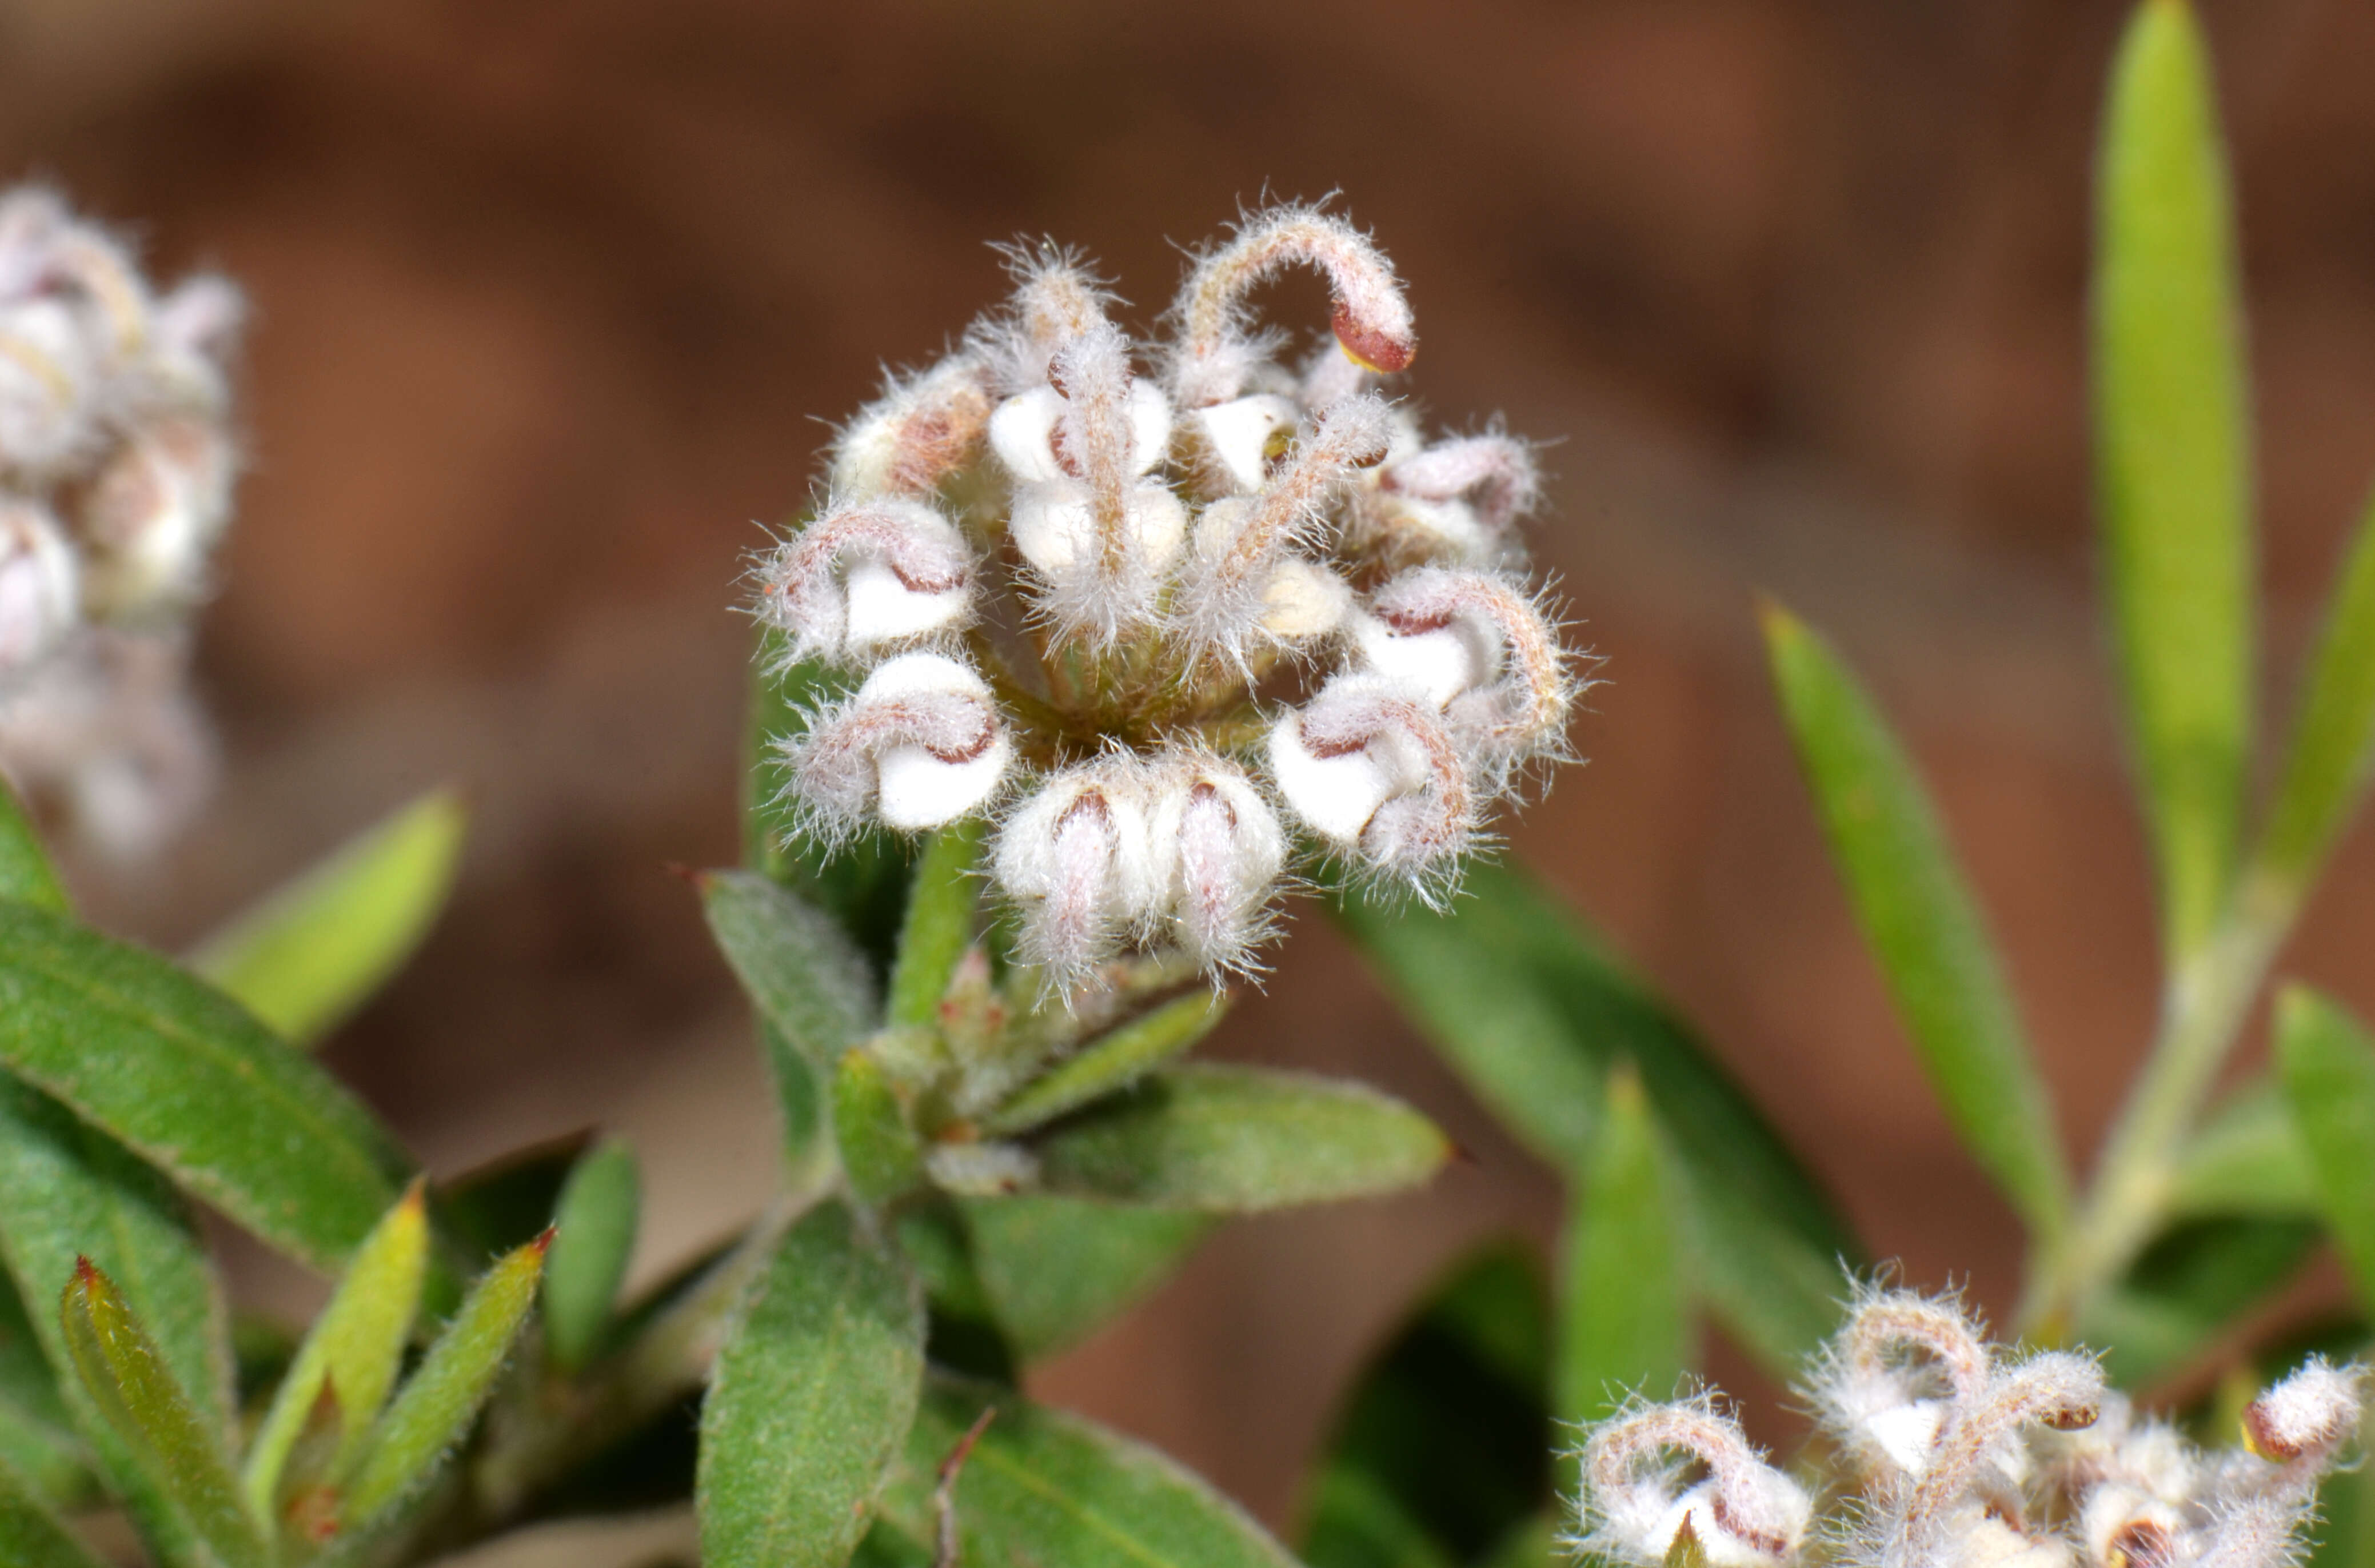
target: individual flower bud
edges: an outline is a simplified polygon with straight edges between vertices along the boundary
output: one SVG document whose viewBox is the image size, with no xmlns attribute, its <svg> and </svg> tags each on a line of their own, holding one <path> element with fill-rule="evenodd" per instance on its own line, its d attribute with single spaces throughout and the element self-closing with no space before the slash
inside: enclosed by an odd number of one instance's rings
<svg viewBox="0 0 2375 1568">
<path fill-rule="evenodd" d="M 1191 412 L 1186 419 L 1196 477 L 1207 495 L 1253 495 L 1266 484 L 1273 463 L 1290 450 L 1301 414 L 1294 401 L 1274 394 L 1255 394 Z"/>
<path fill-rule="evenodd" d="M 844 838 L 864 825 L 869 808 L 883 826 L 904 831 L 936 828 L 976 811 L 997 791 L 1013 751 L 987 684 L 968 666 L 939 654 L 918 652 L 895 656 L 874 670 L 852 697 L 818 713 L 806 732 L 782 744 L 792 769 L 791 791 L 809 815 L 813 829 L 825 838 Z"/>
<path fill-rule="evenodd" d="M 1797 1558 L 1812 1517 L 1812 1500 L 1791 1479 L 1764 1462 L 1733 1421 L 1702 1401 L 1639 1407 L 1620 1413 L 1592 1431 L 1582 1454 L 1584 1532 L 1576 1543 L 1589 1553 L 1639 1568 L 1662 1568 L 1686 1529 L 1712 1568 L 1779 1568 Z M 1678 1485 L 1677 1456 L 1704 1466 L 1704 1478 L 1688 1486 Z"/>
<path fill-rule="evenodd" d="M 1513 525 L 1539 499 L 1540 480 L 1530 446 L 1500 432 L 1446 441 L 1388 460 L 1360 494 L 1353 525 L 1356 544 L 1390 560 L 1415 564 L 1433 561 L 1475 567 L 1491 566 L 1513 553 Z"/>
<path fill-rule="evenodd" d="M 1263 595 L 1262 614 L 1258 625 L 1262 635 L 1282 644 L 1294 645 L 1328 636 L 1342 627 L 1353 609 L 1353 588 L 1332 571 L 1313 561 L 1290 557 L 1279 562 Z"/>
<path fill-rule="evenodd" d="M 995 879 L 1020 913 L 1020 950 L 1025 961 L 1048 970 L 1059 985 L 1069 987 L 1117 953 L 1152 907 L 1159 888 L 1150 836 L 1142 766 L 1130 757 L 1116 756 L 1063 770 L 1052 776 L 1001 825 L 993 859 Z"/>
<path fill-rule="evenodd" d="M 1184 408 L 1203 408 L 1238 396 L 1265 358 L 1266 342 L 1249 329 L 1244 300 L 1250 290 L 1285 265 L 1314 266 L 1327 277 L 1332 299 L 1331 326 L 1343 354 L 1363 367 L 1388 374 L 1407 368 L 1417 349 L 1412 313 L 1391 265 L 1369 240 L 1342 219 L 1304 206 L 1282 206 L 1247 218 L 1231 241 L 1202 254 L 1186 280 L 1173 311 L 1178 328 L 1171 377 L 1175 395 Z"/>
<path fill-rule="evenodd" d="M 1991 1370 L 1990 1354 L 1979 1334 L 1957 1303 L 1908 1291 L 1861 1291 L 1843 1329 L 1824 1353 L 1811 1394 L 1828 1431 L 1866 1472 L 1911 1476 L 1926 1468 L 1942 1428 L 1958 1409 L 1973 1406 L 1985 1392 Z"/>
<path fill-rule="evenodd" d="M 100 347 L 93 342 L 81 314 L 65 299 L 45 296 L 0 304 L 0 472 L 41 476 L 74 459 L 94 442 L 100 424 L 100 393 L 103 369 Z"/>
<path fill-rule="evenodd" d="M 126 620 L 160 607 L 188 604 L 204 591 L 207 558 L 229 520 L 236 463 L 230 443 L 214 421 L 191 415 L 158 417 L 136 429 L 116 447 L 89 484 L 71 496 L 69 517 L 87 551 L 83 588 L 83 607 L 96 619 Z"/>
<path fill-rule="evenodd" d="M 1269 934 L 1268 904 L 1285 864 L 1285 836 L 1271 806 L 1236 766 L 1208 752 L 1181 749 L 1155 762 L 1151 831 L 1155 877 L 1155 932 L 1210 972 L 1247 971 L 1252 953 Z"/>
<path fill-rule="evenodd" d="M 993 408 L 986 367 L 978 354 L 962 353 L 944 360 L 918 376 L 892 383 L 844 429 L 834 445 L 832 475 L 834 492 L 855 500 L 927 496 L 976 454 Z"/>
<path fill-rule="evenodd" d="M 30 501 L 0 495 L 0 680 L 15 678 L 51 653 L 76 623 L 80 595 L 77 556 L 54 521 L 43 508 Z"/>
<path fill-rule="evenodd" d="M 2100 1368 L 2086 1356 L 2053 1350 L 1994 1371 L 1977 1396 L 1959 1402 L 1930 1449 L 1926 1463 L 1903 1485 L 1893 1489 L 1866 1525 L 1867 1549 L 1877 1568 L 1968 1568 L 1961 1554 L 1968 1548 L 1975 1518 L 2005 1511 L 2003 1499 L 2026 1470 L 2016 1440 L 2031 1424 L 2060 1432 L 2093 1425 L 2100 1414 L 2105 1393 Z"/>
<path fill-rule="evenodd" d="M 833 506 L 766 557 L 758 569 L 761 616 L 787 635 L 790 658 L 862 659 L 887 645 L 929 637 L 959 627 L 971 617 L 974 555 L 959 531 L 929 506 L 912 501 L 884 499 Z"/>
<path fill-rule="evenodd" d="M 1303 709 L 1286 713 L 1270 731 L 1268 750 L 1271 777 L 1295 817 L 1328 843 L 1354 854 L 1369 870 L 1410 883 L 1424 897 L 1445 882 L 1474 835 L 1476 804 L 1458 743 L 1431 705 L 1398 682 L 1371 675 L 1334 676 Z"/>
<path fill-rule="evenodd" d="M 1017 286 L 1004 316 L 975 331 L 975 338 L 987 344 L 1003 390 L 1014 393 L 1050 383 L 1055 359 L 1066 347 L 1105 322 L 1115 298 L 1075 253 L 1047 242 L 1034 247 L 1019 246 L 1007 251 L 1010 273 Z"/>
<path fill-rule="evenodd" d="M 1455 734 L 1495 764 L 1507 764 L 1555 749 L 1562 743 L 1572 692 L 1555 631 L 1524 589 L 1494 574 L 1443 568 L 1421 568 L 1393 580 L 1373 596 L 1368 614 L 1354 620 L 1354 640 L 1365 666 L 1423 692 L 1444 713 Z"/>
<path fill-rule="evenodd" d="M 2320 1356 L 2312 1356 L 2300 1367 L 2249 1404 L 2242 1420 L 2243 1441 L 2251 1454 L 2272 1463 L 2286 1465 L 2307 1462 L 2322 1466 L 2357 1432 L 2363 1409 L 2365 1369 L 2356 1365 L 2337 1369 Z"/>
</svg>

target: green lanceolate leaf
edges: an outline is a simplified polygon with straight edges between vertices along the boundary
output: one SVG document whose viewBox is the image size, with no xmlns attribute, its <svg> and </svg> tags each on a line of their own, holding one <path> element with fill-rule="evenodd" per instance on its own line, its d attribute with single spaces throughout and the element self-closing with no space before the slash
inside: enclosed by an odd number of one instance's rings
<svg viewBox="0 0 2375 1568">
<path fill-rule="evenodd" d="M 341 1456 L 351 1459 L 381 1411 L 394 1385 L 420 1297 L 428 1253 L 429 1233 L 423 1185 L 418 1181 L 366 1239 L 285 1374 L 249 1451 L 242 1479 L 251 1507 L 261 1516 L 269 1516 L 285 1463 L 326 1386 L 334 1392 L 342 1429 L 336 1434 Z"/>
<path fill-rule="evenodd" d="M 80 1263 L 62 1293 L 60 1314 L 65 1347 L 77 1377 L 101 1415 L 195 1538 L 228 1568 L 259 1568 L 268 1561 L 266 1544 L 257 1523 L 245 1507 L 231 1468 L 221 1429 L 202 1416 L 109 1279 L 86 1260 Z"/>
<path fill-rule="evenodd" d="M 986 1119 L 985 1131 L 1002 1138 L 1030 1130 L 1133 1083 L 1162 1064 L 1185 1053 L 1217 1026 L 1229 1008 L 1225 994 L 1199 990 L 1164 1004 L 1095 1040 L 1037 1078 Z"/>
<path fill-rule="evenodd" d="M 1294 1568 L 1291 1556 L 1247 1515 L 1175 1461 L 1082 1419 L 1037 1406 L 1003 1387 L 933 1375 L 882 1505 L 883 1515 L 911 1539 L 932 1540 L 937 1527 L 930 1503 L 938 1471 L 987 1407 L 997 1409 L 958 1473 L 952 1495 L 963 1565 L 972 1568 Z M 785 1557 L 769 1562 L 799 1563 L 809 1559 Z"/>
<path fill-rule="evenodd" d="M 2298 700 L 2291 734 L 2257 858 L 2260 866 L 2298 890 L 2308 887 L 2364 791 L 2371 761 L 2375 761 L 2375 501 L 2369 501 L 2343 565 Z"/>
<path fill-rule="evenodd" d="M 0 904 L 0 1063 L 54 1096 L 277 1248 L 317 1267 L 335 1269 L 396 1198 L 405 1159 L 366 1110 L 322 1070 L 275 1037 L 233 1003 L 157 956 L 99 936 L 30 906 Z"/>
<path fill-rule="evenodd" d="M 909 890 L 886 999 L 886 1021 L 894 1026 L 928 1026 L 936 1020 L 939 1003 L 959 961 L 973 938 L 982 884 L 978 867 L 988 827 L 985 820 L 974 819 L 943 827 L 931 836 L 917 862 Z"/>
<path fill-rule="evenodd" d="M 828 1201 L 788 1230 L 754 1291 L 741 1325 L 718 1359 L 703 1409 L 697 1497 L 703 1562 L 719 1568 L 839 1568 L 867 1531 L 878 1492 L 916 1413 L 927 1319 L 915 1278 L 845 1204 Z"/>
<path fill-rule="evenodd" d="M 190 958 L 191 966 L 292 1043 L 316 1043 L 383 985 L 413 952 L 450 895 L 467 820 L 458 797 L 440 791 L 421 798 L 345 845 L 212 937 Z"/>
<path fill-rule="evenodd" d="M 0 1465 L 0 1560 L 15 1568 L 106 1568 L 101 1560 L 79 1540 L 43 1503 L 30 1486 L 5 1465 Z"/>
<path fill-rule="evenodd" d="M 2315 1253 L 2319 1232 L 2315 1221 L 2298 1218 L 2215 1217 L 2180 1223 L 2155 1240 L 2118 1284 L 2097 1300 L 2078 1326 L 2079 1342 L 2102 1348 L 2106 1373 L 2119 1385 L 2141 1390 L 2182 1372 L 2216 1348 L 2245 1315 L 2261 1306 L 2300 1272 Z"/>
<path fill-rule="evenodd" d="M 2215 923 L 2234 867 L 2251 740 L 2254 656 L 2250 415 L 2230 202 L 2205 49 L 2192 10 L 2180 0 L 2150 0 L 2137 7 L 2113 67 L 2099 169 L 2093 340 L 2097 477 L 2109 597 L 2124 691 L 2160 878 L 2168 946 L 2180 955 L 2197 948 Z"/>
<path fill-rule="evenodd" d="M 833 1082 L 833 1127 L 842 1162 L 853 1192 L 868 1205 L 879 1205 L 921 1185 L 925 1176 L 921 1147 L 880 1065 L 868 1051 L 854 1048 L 844 1055 Z"/>
<path fill-rule="evenodd" d="M 1552 1487 L 1549 1456 L 1556 1442 L 1544 1399 L 1553 1371 L 1549 1303 L 1532 1260 L 1521 1248 L 1508 1244 L 1480 1250 L 1453 1269 L 1360 1375 L 1327 1441 L 1305 1513 L 1304 1556 L 1312 1568 L 1382 1568 L 1475 1562 L 1550 1503 Z"/>
<path fill-rule="evenodd" d="M 2276 1049 L 2280 1071 L 2298 1132 L 2308 1153 L 2322 1210 L 2363 1303 L 2375 1303 L 2375 1161 L 2369 1151 L 2375 1149 L 2375 1040 L 2334 1003 L 2298 985 L 2281 996 L 2276 1015 Z"/>
<path fill-rule="evenodd" d="M 2176 1218 L 2224 1214 L 2298 1217 L 2316 1213 L 2319 1202 L 2310 1160 L 2280 1084 L 2260 1078 L 2237 1090 L 2207 1114 L 2180 1153 L 2167 1207 Z"/>
<path fill-rule="evenodd" d="M 1378 980 L 1476 1093 L 1535 1153 L 1563 1171 L 1589 1161 L 1605 1076 L 1618 1061 L 1633 1061 L 1674 1154 L 1698 1283 L 1729 1328 L 1773 1369 L 1790 1376 L 1835 1326 L 1842 1266 L 1854 1267 L 1861 1250 L 1824 1194 L 1684 1022 L 1589 938 L 1574 914 L 1536 881 L 1506 867 L 1473 867 L 1448 914 L 1341 901 L 1333 911 Z"/>
<path fill-rule="evenodd" d="M 11 1277 L 0 1276 L 0 1468 L 11 1471 L 31 1493 L 52 1506 L 73 1507 L 89 1501 L 95 1487 L 87 1447 L 77 1434 L 47 1350 Z"/>
<path fill-rule="evenodd" d="M 1554 1406 L 1563 1421 L 1600 1421 L 1635 1393 L 1658 1401 L 1672 1397 L 1691 1360 L 1691 1313 L 1658 1132 L 1637 1075 L 1622 1067 L 1612 1079 L 1599 1146 L 1578 1192 L 1570 1192 L 1562 1261 L 1559 1338 L 1554 1382 Z"/>
<path fill-rule="evenodd" d="M 35 830 L 14 792 L 4 781 L 0 781 L 0 899 L 30 903 L 60 915 L 70 912 L 70 903 Z"/>
<path fill-rule="evenodd" d="M 2034 1232 L 2056 1237 L 2069 1225 L 2070 1183 L 2049 1101 L 1991 943 L 1925 790 L 1882 714 L 1822 639 L 1785 611 L 1768 607 L 1763 618 L 1776 687 L 1855 913 L 1933 1088 L 1959 1138 L 2008 1195 Z"/>
<path fill-rule="evenodd" d="M 547 1347 L 555 1362 L 568 1372 L 582 1367 L 602 1342 L 633 1249 L 641 1214 L 640 1169 L 631 1147 L 611 1139 L 596 1147 L 577 1164 L 561 1196 L 555 1237 L 547 1260 L 544 1286 L 544 1321 Z"/>
<path fill-rule="evenodd" d="M 1166 1209 L 1128 1208 L 1072 1198 L 1024 1195 L 962 1201 L 975 1267 L 990 1310 L 1014 1351 L 1030 1361 L 1075 1345 L 1140 1300 L 1173 1273 L 1218 1221 L 1211 1215 Z"/>
<path fill-rule="evenodd" d="M 550 1237 L 546 1235 L 502 1258 L 473 1286 L 456 1313 L 349 1463 L 350 1480 L 341 1501 L 341 1522 L 348 1530 L 366 1529 L 428 1485 L 442 1462 L 463 1439 L 489 1396 L 534 1304 Z"/>
<path fill-rule="evenodd" d="M 1451 1147 L 1431 1122 L 1402 1103 L 1364 1085 L 1258 1068 L 1208 1064 L 1171 1067 L 1051 1128 L 1034 1143 L 1047 1191 L 1144 1206 L 1218 1212 L 1247 1212 L 1397 1192 L 1428 1180 L 1447 1158 Z"/>
</svg>

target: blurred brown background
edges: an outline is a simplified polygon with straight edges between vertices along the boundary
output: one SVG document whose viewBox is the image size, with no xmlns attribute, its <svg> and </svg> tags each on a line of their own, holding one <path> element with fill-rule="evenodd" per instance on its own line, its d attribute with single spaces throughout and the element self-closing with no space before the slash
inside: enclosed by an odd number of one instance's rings
<svg viewBox="0 0 2375 1568">
<path fill-rule="evenodd" d="M 219 264 L 256 300 L 247 398 L 254 462 L 204 656 L 230 762 L 227 791 L 175 864 L 141 876 L 84 868 L 107 920 L 171 943 L 427 784 L 464 780 L 479 808 L 464 892 L 416 965 L 332 1055 L 441 1171 L 594 1120 L 634 1137 L 649 1163 L 655 1268 L 747 1212 L 766 1190 L 771 1131 L 741 1014 L 671 863 L 728 859 L 745 628 L 731 611 L 740 556 L 805 496 L 824 427 L 868 395 L 880 364 L 925 359 L 999 290 L 987 241 L 1043 232 L 1089 248 L 1150 317 L 1177 280 L 1177 253 L 1260 193 L 1342 193 L 1409 277 L 1425 346 L 1412 388 L 1452 426 L 1501 410 L 1518 431 L 1563 439 L 1539 546 L 1609 665 L 1577 738 L 1590 756 L 1512 836 L 1681 1000 L 1842 1197 L 1876 1252 L 2005 1307 L 2018 1265 L 2010 1218 L 1944 1133 L 1847 919 L 1762 682 L 1749 592 L 1769 588 L 1832 631 L 1878 686 L 1930 769 L 2001 934 L 2074 1140 L 2093 1140 L 2150 1024 L 2153 937 L 2090 594 L 2081 307 L 2092 115 L 2121 6 L 2061 0 L 1517 0 L 1489 4 L 871 0 L 0 0 L 0 176 L 51 175 L 174 268 Z M 1140 1315 L 1045 1371 L 1041 1388 L 1170 1446 L 1276 1520 L 1343 1377 L 1419 1284 L 1469 1239 L 1507 1228 L 1547 1234 L 1554 1190 L 1465 1101 L 1326 932 L 1306 921 L 1224 1049 L 1371 1077 L 1434 1110 L 1478 1158 L 1412 1199 L 1237 1226 Z M 2375 450 L 2375 8 L 2321 0 L 2213 0 L 2208 8 L 2238 159 L 2256 329 L 2274 713 Z M 2346 852 L 2290 966 L 2374 1007 L 2375 843 Z M 1281 319 L 1318 323 L 1316 285 L 1277 290 Z"/>
</svg>

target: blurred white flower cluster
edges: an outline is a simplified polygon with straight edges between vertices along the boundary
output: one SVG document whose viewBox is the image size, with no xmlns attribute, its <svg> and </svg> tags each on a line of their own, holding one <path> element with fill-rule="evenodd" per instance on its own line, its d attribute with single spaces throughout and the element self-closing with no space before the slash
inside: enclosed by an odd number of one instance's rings
<svg viewBox="0 0 2375 1568">
<path fill-rule="evenodd" d="M 229 282 L 202 275 L 161 293 L 149 286 L 120 241 L 70 213 L 52 193 L 29 187 L 0 195 L 0 767 L 20 790 L 66 815 L 74 828 L 101 850 L 129 856 L 150 848 L 184 818 L 202 793 L 212 765 L 207 735 L 184 690 L 186 615 L 207 587 L 207 560 L 228 520 L 238 458 L 230 430 L 229 364 L 244 308 Z"/>
<path fill-rule="evenodd" d="M 2242 1447 L 2204 1453 L 2169 1424 L 2137 1414 L 2086 1356 L 2058 1350 L 2015 1356 L 1988 1343 L 1957 1303 L 1903 1291 L 1865 1291 L 1815 1371 L 1811 1400 L 1845 1473 L 1831 1479 L 1845 1503 L 1832 1529 L 1819 1529 L 1810 1492 L 1753 1451 L 1734 1421 L 1707 1400 L 1630 1407 L 1589 1432 L 1584 1452 L 1583 1529 L 1573 1544 L 1610 1562 L 1660 1568 L 1697 1558 L 1716 1568 L 1788 1568 L 1807 1555 L 1850 1568 L 2281 1568 L 2298 1562 L 2319 1482 L 2357 1434 L 2367 1372 L 2313 1359 L 2252 1400 L 2242 1414 Z"/>
<path fill-rule="evenodd" d="M 1410 308 L 1388 260 L 1342 219 L 1306 206 L 1261 211 L 1194 260 L 1160 345 L 1135 345 L 1109 317 L 1115 301 L 1076 257 L 1046 247 L 1011 253 L 1016 293 L 939 364 L 892 385 L 843 430 L 815 516 L 760 565 L 760 613 L 781 632 L 790 657 L 855 671 L 852 688 L 784 744 L 806 831 L 835 842 L 873 825 L 915 831 L 995 811 L 994 878 L 1016 911 L 1022 957 L 1072 989 L 1126 953 L 1180 954 L 1215 975 L 1253 968 L 1277 892 L 1300 854 L 1333 855 L 1353 872 L 1436 899 L 1449 890 L 1494 802 L 1562 753 L 1576 679 L 1513 530 L 1537 497 L 1529 447 L 1498 431 L 1428 442 L 1415 415 L 1379 392 L 1416 352 Z M 1295 265 L 1317 270 L 1331 289 L 1333 341 L 1291 369 L 1284 335 L 1258 328 L 1246 298 L 1264 279 Z"/>
</svg>

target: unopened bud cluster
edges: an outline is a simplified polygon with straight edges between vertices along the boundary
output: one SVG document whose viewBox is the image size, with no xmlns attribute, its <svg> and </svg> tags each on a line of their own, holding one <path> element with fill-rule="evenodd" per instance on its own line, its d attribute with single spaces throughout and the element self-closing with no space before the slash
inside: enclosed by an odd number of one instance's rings
<svg viewBox="0 0 2375 1568">
<path fill-rule="evenodd" d="M 1818 1365 L 1809 1394 L 1837 1461 L 1835 1519 L 1826 1527 L 1806 1487 L 1765 1461 L 1711 1401 L 1633 1406 L 1589 1432 L 1583 1456 L 1582 1529 L 1573 1545 L 1612 1562 L 1657 1568 L 1699 1560 L 1720 1568 L 1791 1568 L 1804 1559 L 1861 1568 L 2280 1568 L 2298 1562 L 2319 1482 L 2357 1434 L 2366 1390 L 2365 1370 L 2311 1360 L 2248 1405 L 2238 1448 L 2204 1453 L 2170 1425 L 2138 1414 L 2088 1357 L 2061 1350 L 2018 1356 L 1989 1344 L 1958 1303 L 1903 1291 L 1866 1291 Z"/>
<path fill-rule="evenodd" d="M 207 753 L 204 731 L 183 690 L 183 631 L 188 609 L 206 591 L 208 558 L 229 518 L 238 457 L 230 427 L 229 359 L 242 322 L 242 301 L 229 282 L 202 275 L 164 292 L 153 289 L 121 243 L 38 188 L 0 194 L 0 765 L 27 791 L 59 798 L 80 828 L 108 848 L 143 849 L 181 815 L 202 784 Z"/>
<path fill-rule="evenodd" d="M 1575 680 L 1513 531 L 1538 490 L 1530 449 L 1499 432 L 1427 442 L 1415 416 L 1380 390 L 1415 354 L 1412 317 L 1389 263 L 1339 218 L 1294 206 L 1259 213 L 1194 261 L 1159 346 L 1135 345 L 1110 318 L 1115 301 L 1074 257 L 1047 249 L 1014 253 L 1015 295 L 939 363 L 891 387 L 843 430 L 818 513 L 761 564 L 761 611 L 796 659 L 849 669 L 851 689 L 784 744 L 808 831 L 835 842 L 872 825 L 914 831 L 995 812 L 994 878 L 1016 913 L 1022 957 L 1069 987 L 1124 954 L 1180 954 L 1214 974 L 1251 967 L 1278 888 L 1298 858 L 1330 854 L 1355 872 L 1435 898 L 1451 886 L 1494 802 L 1561 751 Z M 1282 360 L 1284 340 L 1249 319 L 1247 291 L 1290 265 L 1317 269 L 1331 289 L 1333 338 L 1297 371 Z"/>
</svg>

